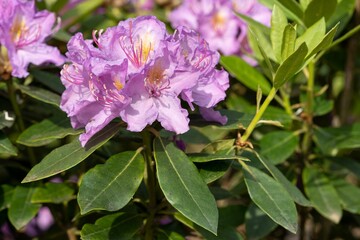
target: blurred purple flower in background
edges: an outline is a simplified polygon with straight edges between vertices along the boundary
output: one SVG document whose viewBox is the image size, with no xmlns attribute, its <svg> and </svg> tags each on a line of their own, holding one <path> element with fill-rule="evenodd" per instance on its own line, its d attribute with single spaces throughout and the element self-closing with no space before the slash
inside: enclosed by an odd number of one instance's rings
<svg viewBox="0 0 360 240">
<path fill-rule="evenodd" d="M 109 28 L 104 32 L 94 32 L 92 40 L 84 40 L 83 36 L 79 33 L 72 37 L 68 44 L 67 56 L 71 63 L 64 66 L 61 72 L 61 78 L 66 89 L 62 96 L 61 107 L 68 115 L 74 128 L 85 127 L 85 133 L 80 136 L 80 140 L 83 146 L 97 132 L 118 116 L 128 124 L 128 130 L 138 132 L 157 120 L 167 130 L 180 134 L 186 132 L 189 128 L 188 111 L 181 106 L 181 98 L 189 103 L 191 109 L 195 110 L 193 104 L 209 110 L 212 116 L 211 120 L 216 120 L 224 124 L 227 120 L 212 109 L 217 103 L 225 98 L 225 91 L 228 87 L 228 74 L 224 71 L 215 69 L 219 59 L 219 53 L 210 49 L 206 41 L 202 39 L 198 33 L 180 27 L 173 35 L 169 35 L 166 30 L 165 25 L 153 16 L 144 16 L 120 22 L 117 26 Z"/>
<path fill-rule="evenodd" d="M 44 43 L 45 39 L 56 31 L 57 25 L 54 27 L 56 20 L 55 15 L 45 10 L 37 12 L 35 10 L 35 5 L 34 1 L 6 0 L 1 0 L 0 5 L 0 11 L 2 14 L 0 18 L 0 44 L 7 49 L 8 58 L 11 64 L 12 71 L 12 75 L 18 77 L 25 77 L 29 74 L 27 70 L 28 65 L 31 63 L 38 65 L 49 62 L 59 65 L 63 64 L 65 59 L 56 47 L 52 47 Z"/>
<path fill-rule="evenodd" d="M 184 0 L 182 4 L 170 13 L 169 18 L 171 25 L 175 28 L 181 26 L 186 26 L 199 32 L 209 44 L 211 49 L 217 50 L 226 55 L 237 54 L 242 56 L 250 63 L 255 64 L 254 60 L 251 59 L 244 55 L 252 53 L 247 40 L 247 24 L 239 17 L 233 11 L 246 15 L 263 24 L 269 26 L 271 17 L 271 11 L 259 3 L 255 0 Z"/>
<path fill-rule="evenodd" d="M 47 231 L 54 223 L 54 219 L 49 208 L 47 207 L 41 207 L 36 217 L 34 218 L 26 225 L 25 230 L 26 235 L 30 237 L 36 237 Z"/>
</svg>

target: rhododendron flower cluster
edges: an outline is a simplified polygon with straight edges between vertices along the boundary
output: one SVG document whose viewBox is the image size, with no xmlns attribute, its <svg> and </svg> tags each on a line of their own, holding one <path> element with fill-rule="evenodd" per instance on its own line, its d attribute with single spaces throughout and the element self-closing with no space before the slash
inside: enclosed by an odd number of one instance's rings
<svg viewBox="0 0 360 240">
<path fill-rule="evenodd" d="M 138 132 L 157 120 L 167 130 L 180 134 L 188 131 L 189 127 L 188 111 L 181 106 L 181 99 L 187 102 L 190 108 L 194 111 L 194 104 L 198 106 L 205 119 L 225 123 L 227 119 L 212 109 L 216 104 L 225 98 L 225 91 L 229 85 L 228 75 L 225 71 L 214 68 L 219 60 L 219 53 L 210 49 L 206 41 L 196 32 L 180 27 L 171 35 L 167 33 L 165 25 L 153 16 L 143 16 L 120 22 L 117 26 L 108 28 L 105 32 L 93 31 L 93 40 L 85 40 L 80 32 L 74 35 L 69 42 L 67 56 L 70 62 L 64 66 L 61 72 L 61 79 L 66 88 L 62 96 L 61 107 L 68 115 L 74 128 L 85 127 L 85 132 L 80 136 L 80 140 L 83 145 L 97 132 L 115 118 L 120 117 L 127 125 L 128 130 Z"/>
<path fill-rule="evenodd" d="M 251 52 L 247 39 L 248 26 L 241 18 L 237 16 L 235 12 L 246 15 L 263 24 L 269 26 L 271 17 L 271 11 L 259 3 L 255 0 L 184 0 L 182 4 L 172 12 L 170 12 L 169 19 L 173 27 L 186 26 L 199 32 L 209 44 L 212 49 L 221 51 L 224 55 L 237 54 L 242 55 L 246 58 L 245 54 Z M 250 62 L 252 61 L 247 58 Z"/>
<path fill-rule="evenodd" d="M 2 51 L 2 53 L 6 52 L 7 56 L 2 56 L 1 59 L 7 59 L 10 63 L 13 76 L 20 77 L 26 77 L 28 74 L 27 68 L 30 63 L 38 65 L 46 62 L 50 62 L 59 65 L 63 64 L 65 60 L 57 48 L 46 45 L 44 42 L 47 37 L 55 32 L 54 25 L 56 21 L 55 14 L 52 13 L 45 10 L 36 12 L 34 1 L 6 0 L 0 0 L 0 44 L 7 49 L 6 51 Z"/>
</svg>

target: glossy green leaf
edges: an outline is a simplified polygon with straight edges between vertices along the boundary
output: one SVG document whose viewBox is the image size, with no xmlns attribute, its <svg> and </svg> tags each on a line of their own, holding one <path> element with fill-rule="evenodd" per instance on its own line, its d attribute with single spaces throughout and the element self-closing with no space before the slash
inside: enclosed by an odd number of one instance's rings
<svg viewBox="0 0 360 240">
<path fill-rule="evenodd" d="M 338 150 L 347 149 L 360 148 L 360 124 L 357 123 L 353 125 L 344 126 L 337 128 L 324 128 L 316 127 L 314 133 L 314 139 L 316 143 L 323 153 L 334 156 L 340 151 Z"/>
<path fill-rule="evenodd" d="M 84 130 L 75 130 L 71 127 L 68 117 L 63 117 L 56 116 L 49 119 L 45 119 L 39 123 L 34 124 L 21 133 L 16 142 L 28 146 L 35 147 L 42 146 L 50 143 L 57 139 L 63 138 L 69 135 L 75 135 L 80 133 Z M 43 130 L 46 129 L 46 131 Z"/>
<path fill-rule="evenodd" d="M 75 198 L 74 194 L 75 190 L 70 184 L 66 183 L 57 183 L 49 182 L 44 185 L 40 186 L 36 188 L 32 196 L 31 201 L 33 203 L 54 203 L 59 204 L 65 202 L 66 202 Z"/>
<path fill-rule="evenodd" d="M 261 163 L 269 172 L 285 189 L 296 203 L 303 206 L 311 206 L 311 204 L 304 196 L 299 189 L 286 178 L 280 170 L 269 161 L 266 159 L 262 157 L 255 152 L 244 152 L 242 155 L 249 158 L 250 160 L 249 165 L 256 166 L 256 163 L 259 167 Z"/>
<path fill-rule="evenodd" d="M 336 8 L 337 4 L 337 0 L 314 0 L 309 3 L 304 13 L 304 20 L 305 24 L 309 27 L 319 20 L 323 17 L 327 20 L 329 19 L 334 12 Z"/>
<path fill-rule="evenodd" d="M 64 85 L 61 83 L 59 75 L 58 75 L 44 71 L 42 71 L 37 69 L 33 69 L 30 71 L 33 76 L 34 76 L 35 80 L 39 82 L 53 91 L 54 91 L 59 94 L 63 94 L 62 93 L 65 89 Z"/>
<path fill-rule="evenodd" d="M 227 123 L 225 125 L 221 126 L 217 126 L 217 128 L 226 129 L 232 130 L 242 128 L 247 128 L 253 118 L 254 115 L 252 114 L 243 113 L 235 111 L 221 109 L 220 112 L 223 116 L 224 114 L 228 119 Z"/>
<path fill-rule="evenodd" d="M 27 184 L 25 185 L 20 185 L 15 188 L 13 194 L 8 212 L 8 216 L 10 221 L 14 227 L 18 230 L 25 226 L 37 213 L 41 206 L 40 204 L 35 204 L 31 203 L 31 199 L 32 195 L 35 190 L 34 184 Z"/>
<path fill-rule="evenodd" d="M 187 158 L 186 154 L 177 148 L 172 143 L 166 144 L 159 138 L 156 138 L 154 143 L 156 167 L 159 184 L 166 198 L 172 206 L 173 206 L 186 217 L 200 226 L 216 234 L 218 222 L 218 212 L 215 200 L 205 183 L 200 176 L 194 164 Z"/>
<path fill-rule="evenodd" d="M 81 239 L 86 240 L 105 240 L 103 239 L 112 240 L 132 240 L 135 234 L 139 231 L 143 221 L 139 214 L 131 213 L 127 213 L 122 212 L 114 214 L 108 215 L 99 219 L 93 224 L 85 224 L 82 229 L 80 235 L 81 235 Z"/>
<path fill-rule="evenodd" d="M 294 202 L 288 193 L 282 185 L 266 174 L 254 167 L 249 166 L 244 170 L 245 182 L 250 196 L 254 203 L 270 217 L 274 221 L 285 228 L 291 232 L 296 233 L 297 229 L 297 213 Z"/>
<path fill-rule="evenodd" d="M 33 167 L 22 182 L 24 183 L 38 180 L 52 176 L 64 171 L 78 164 L 84 160 L 92 153 L 99 148 L 104 144 L 118 132 L 120 125 L 115 123 L 116 124 L 110 124 L 91 138 L 84 148 L 82 146 L 78 139 L 77 139 L 70 143 L 62 146 L 56 149 L 51 152 L 38 164 Z"/>
<path fill-rule="evenodd" d="M 232 162 L 233 161 L 211 161 L 213 162 L 197 163 L 196 166 L 198 167 L 200 175 L 204 181 L 204 182 L 208 184 L 215 181 L 220 178 L 226 173 L 230 166 Z"/>
<path fill-rule="evenodd" d="M 272 46 L 274 51 L 275 56 L 279 63 L 281 60 L 281 53 L 283 38 L 284 31 L 286 26 L 288 22 L 286 17 L 282 10 L 276 5 L 274 5 L 272 13 L 271 22 L 271 34 L 270 34 Z"/>
<path fill-rule="evenodd" d="M 277 164 L 281 163 L 290 157 L 294 152 L 298 144 L 299 140 L 298 135 L 288 131 L 274 131 L 267 134 L 261 139 L 259 144 L 261 149 L 260 154 L 270 160 L 272 164 Z"/>
<path fill-rule="evenodd" d="M 342 216 L 342 212 L 340 204 L 340 200 L 336 191 L 327 177 L 320 170 L 313 166 L 304 168 L 303 176 L 303 180 L 305 191 L 307 195 L 311 201 L 316 210 L 322 215 L 335 223 L 339 222 Z"/>
<path fill-rule="evenodd" d="M 242 59 L 236 56 L 222 56 L 220 61 L 224 68 L 232 74 L 238 80 L 246 86 L 255 91 L 257 91 L 259 85 L 263 93 L 267 95 L 269 92 L 271 87 L 269 82 L 267 80 L 257 69 L 250 65 Z"/>
<path fill-rule="evenodd" d="M 296 31 L 293 25 L 292 24 L 288 24 L 285 28 L 284 30 L 281 48 L 281 63 L 285 61 L 289 56 L 294 53 L 295 49 L 296 33 Z"/>
<path fill-rule="evenodd" d="M 302 43 L 306 43 L 306 44 L 308 48 L 308 53 L 311 53 L 323 40 L 325 36 L 326 26 L 325 20 L 323 17 L 306 30 L 301 36 L 296 39 L 296 48 L 300 47 Z"/>
<path fill-rule="evenodd" d="M 308 49 L 305 43 L 304 43 L 291 55 L 280 65 L 276 72 L 274 79 L 274 87 L 277 89 L 281 87 L 284 84 L 291 78 L 299 71 L 300 71 L 304 63 L 305 56 L 307 55 L 308 51 Z"/>
<path fill-rule="evenodd" d="M 288 114 L 282 109 L 277 107 L 271 106 L 269 106 L 265 111 L 265 112 L 262 117 L 261 120 L 266 120 L 277 121 L 281 123 L 284 127 L 284 128 L 288 128 L 291 126 L 292 120 L 291 116 Z"/>
<path fill-rule="evenodd" d="M 14 190 L 14 187 L 10 185 L 4 184 L 0 186 L 0 211 L 9 207 L 10 205 Z"/>
<path fill-rule="evenodd" d="M 1 130 L 0 132 L 0 154 L 3 154 L 13 156 L 17 156 L 18 149 L 17 151 L 17 149 L 5 135 Z"/>
<path fill-rule="evenodd" d="M 124 152 L 114 155 L 103 164 L 97 166 L 87 172 L 82 179 L 79 189 L 78 201 L 81 211 L 81 215 L 93 210 L 100 210 L 115 211 L 120 209 L 126 205 L 132 198 L 141 183 L 144 174 L 145 164 L 142 156 L 140 153 L 142 149 L 137 150 L 139 151 L 132 151 Z"/>
<path fill-rule="evenodd" d="M 265 237 L 271 232 L 279 225 L 273 221 L 273 220 L 254 204 L 250 204 L 245 216 L 246 218 L 246 222 L 245 222 L 247 238 L 250 239 L 261 239 Z"/>
<path fill-rule="evenodd" d="M 214 161 L 225 160 L 230 160 L 237 159 L 241 158 L 239 156 L 235 156 L 225 153 L 220 152 L 220 153 L 211 154 L 205 153 L 196 153 L 188 155 L 189 159 L 193 162 L 197 162 L 201 163 Z"/>
<path fill-rule="evenodd" d="M 82 18 L 91 13 L 102 4 L 103 4 L 103 0 L 93 0 L 91 1 L 85 1 L 78 4 L 73 8 L 68 11 L 62 16 L 63 24 L 63 28 L 67 28 L 77 22 Z"/>
<path fill-rule="evenodd" d="M 32 86 L 18 85 L 18 88 L 25 94 L 33 98 L 46 103 L 59 107 L 60 103 L 60 96 L 54 93 L 49 91 L 42 88 Z"/>
<path fill-rule="evenodd" d="M 360 214 L 360 188 L 347 182 L 347 181 L 343 179 L 338 178 L 336 179 L 331 179 L 331 183 L 335 188 L 340 200 L 340 202 L 343 208 L 348 211 L 355 214 Z"/>
</svg>

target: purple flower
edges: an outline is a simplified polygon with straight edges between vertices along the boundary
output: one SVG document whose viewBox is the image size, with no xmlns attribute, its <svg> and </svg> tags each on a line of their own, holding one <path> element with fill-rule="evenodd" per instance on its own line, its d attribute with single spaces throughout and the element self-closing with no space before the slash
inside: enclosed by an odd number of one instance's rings
<svg viewBox="0 0 360 240">
<path fill-rule="evenodd" d="M 215 66 L 219 59 L 219 54 L 209 49 L 208 45 L 197 33 L 181 28 L 172 35 L 167 34 L 164 24 L 152 16 L 144 16 L 120 22 L 117 26 L 109 28 L 104 32 L 94 33 L 93 40 L 84 40 L 80 33 L 76 34 L 69 42 L 67 56 L 71 63 L 64 66 L 61 72 L 61 78 L 66 89 L 62 95 L 61 107 L 68 115 L 74 128 L 85 127 L 85 133 L 79 137 L 83 145 L 96 133 L 116 117 L 120 117 L 127 125 L 128 130 L 138 132 L 157 121 L 167 130 L 180 134 L 186 132 L 189 128 L 188 111 L 181 107 L 181 98 L 187 101 L 193 110 L 193 103 L 205 108 L 212 108 L 225 97 L 225 91 L 228 86 L 228 74 L 222 70 L 216 70 Z"/>
<path fill-rule="evenodd" d="M 25 77 L 28 75 L 27 68 L 30 63 L 38 65 L 49 62 L 59 65 L 63 64 L 65 59 L 60 53 L 57 48 L 46 45 L 44 42 L 47 37 L 54 33 L 55 30 L 54 25 L 56 21 L 56 18 L 54 14 L 47 11 L 42 11 L 36 12 L 35 9 L 34 1 L 26 1 L 14 0 L 10 1 L 6 0 L 1 0 L 0 6 L 0 10 L 2 13 L 0 24 L 0 42 L 7 50 L 8 57 L 12 67 L 12 75 L 18 77 Z"/>
<path fill-rule="evenodd" d="M 34 218 L 26 225 L 25 232 L 29 237 L 35 237 L 40 235 L 48 230 L 54 223 L 55 222 L 50 210 L 48 207 L 41 207 L 36 217 Z"/>
<path fill-rule="evenodd" d="M 172 12 L 170 13 L 169 18 L 173 27 L 186 26 L 195 30 L 200 33 L 209 44 L 211 49 L 221 51 L 224 55 L 237 54 L 244 56 L 248 53 L 252 53 L 247 40 L 247 24 L 237 16 L 233 11 L 234 9 L 240 13 L 249 16 L 258 21 L 266 25 L 270 25 L 271 11 L 254 0 L 184 0 L 182 4 Z"/>
<path fill-rule="evenodd" d="M 155 3 L 154 0 L 131 0 L 131 2 L 137 9 L 145 11 L 151 11 L 154 7 Z"/>
</svg>

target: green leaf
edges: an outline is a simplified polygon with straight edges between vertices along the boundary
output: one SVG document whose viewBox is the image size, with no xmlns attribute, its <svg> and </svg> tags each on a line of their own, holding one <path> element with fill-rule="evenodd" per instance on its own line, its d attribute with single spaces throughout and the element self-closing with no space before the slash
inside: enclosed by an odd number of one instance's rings
<svg viewBox="0 0 360 240">
<path fill-rule="evenodd" d="M 300 4 L 304 10 L 305 9 L 306 9 L 308 5 L 312 0 L 300 0 Z"/>
<path fill-rule="evenodd" d="M 248 239 L 261 239 L 265 237 L 271 232 L 278 226 L 275 222 L 260 209 L 254 204 L 250 204 L 250 205 L 247 212 L 246 213 L 246 223 L 245 221 L 246 231 Z"/>
<path fill-rule="evenodd" d="M 339 25 L 335 25 L 325 36 L 321 42 L 314 48 L 310 54 L 309 53 L 306 59 L 308 59 L 314 55 L 321 51 L 325 51 L 328 47 L 330 47 L 333 41 L 335 35 L 337 31 Z"/>
<path fill-rule="evenodd" d="M 272 8 L 275 4 L 276 5 L 284 12 L 287 17 L 296 21 L 296 23 L 301 24 L 299 25 L 304 25 L 302 21 L 303 15 L 303 11 L 299 3 L 298 3 L 294 0 L 260 0 L 258 1 L 264 4 L 264 5 L 270 7 L 268 8 Z"/>
<path fill-rule="evenodd" d="M 58 29 L 60 30 L 58 31 L 52 35 L 54 39 L 56 39 L 60 41 L 66 42 L 66 43 L 70 40 L 71 36 L 69 33 L 62 29 Z"/>
<path fill-rule="evenodd" d="M 284 189 L 282 185 L 266 174 L 254 167 L 248 166 L 245 172 L 244 170 L 245 181 L 249 194 L 251 198 L 257 206 L 267 214 L 271 219 L 291 232 L 296 234 L 297 228 L 297 212 L 293 201 L 286 190 Z"/>
<path fill-rule="evenodd" d="M 323 153 L 329 155 L 335 156 L 340 150 L 345 149 L 352 149 L 360 147 L 360 123 L 357 123 L 353 125 L 344 126 L 337 128 L 324 128 L 316 127 L 314 133 L 314 140 Z"/>
<path fill-rule="evenodd" d="M 270 59 L 275 61 L 276 60 L 275 55 L 272 48 L 270 36 L 270 33 L 268 33 L 264 32 L 257 28 L 253 28 L 250 24 L 249 28 L 249 32 L 250 34 L 248 35 L 250 43 L 252 49 L 256 50 L 257 47 L 259 49 L 258 50 L 267 63 L 270 62 Z M 273 67 L 269 66 L 267 66 L 271 69 Z"/>
<path fill-rule="evenodd" d="M 43 120 L 39 123 L 34 124 L 21 133 L 16 142 L 27 146 L 36 147 L 46 145 L 52 142 L 57 139 L 61 139 L 69 135 L 75 135 L 80 133 L 84 130 L 74 130 L 71 126 L 68 118 L 64 116 L 64 117 L 55 116 L 51 118 Z M 43 130 L 46 129 L 46 131 Z"/>
<path fill-rule="evenodd" d="M 338 0 L 338 3 L 336 9 L 332 15 L 328 20 L 327 22 L 327 26 L 328 28 L 332 27 L 336 25 L 340 22 L 339 27 L 339 32 L 343 32 L 342 31 L 346 26 L 348 22 L 351 18 L 354 12 L 356 0 Z"/>
<path fill-rule="evenodd" d="M 186 154 L 177 148 L 171 143 L 165 145 L 160 138 L 156 138 L 154 143 L 156 167 L 159 184 L 166 198 L 172 206 L 173 206 L 186 217 L 200 226 L 216 234 L 218 222 L 218 212 L 215 200 L 205 183 L 200 176 L 194 164 L 187 158 Z"/>
<path fill-rule="evenodd" d="M 32 195 L 35 190 L 34 184 L 27 184 L 25 185 L 20 185 L 15 188 L 10 205 L 8 212 L 8 217 L 13 226 L 18 230 L 25 226 L 37 213 L 41 206 L 40 204 L 35 204 L 31 203 L 31 199 Z"/>
<path fill-rule="evenodd" d="M 17 149 L 5 135 L 1 130 L 0 132 L 0 154 L 3 154 L 13 156 L 17 156 L 18 149 L 17 151 Z"/>
<path fill-rule="evenodd" d="M 189 159 L 193 162 L 197 162 L 201 163 L 214 161 L 225 160 L 230 160 L 242 158 L 238 156 L 234 156 L 226 153 L 221 152 L 219 153 L 212 154 L 206 153 L 196 153 L 188 155 Z"/>
<path fill-rule="evenodd" d="M 208 184 L 215 181 L 223 176 L 227 171 L 232 162 L 233 161 L 211 161 L 213 162 L 200 163 L 196 164 L 199 170 L 200 175 L 204 181 Z"/>
<path fill-rule="evenodd" d="M 272 46 L 274 51 L 275 56 L 279 63 L 281 60 L 281 53 L 283 38 L 284 31 L 286 26 L 288 22 L 286 17 L 282 10 L 276 5 L 274 5 L 272 13 L 271 22 L 271 34 L 270 34 Z"/>
<path fill-rule="evenodd" d="M 268 106 L 263 115 L 261 119 L 262 120 L 278 121 L 279 122 L 285 127 L 283 128 L 287 128 L 291 127 L 292 120 L 290 115 L 286 113 L 283 109 L 276 107 L 272 106 Z"/>
<path fill-rule="evenodd" d="M 161 229 L 159 229 L 158 232 L 159 232 L 157 238 L 157 240 L 185 240 L 185 238 L 178 233 L 173 231 L 169 232 L 170 231 L 165 231 Z"/>
<path fill-rule="evenodd" d="M 142 148 L 135 152 L 133 151 L 124 152 L 114 155 L 105 162 L 105 164 L 98 165 L 85 174 L 80 184 L 78 197 L 78 201 L 81 211 L 81 215 L 93 210 L 100 210 L 115 211 L 120 209 L 126 205 L 132 198 L 141 183 L 143 177 L 145 166 L 144 160 L 140 153 Z"/>
<path fill-rule="evenodd" d="M 273 165 L 273 164 L 262 157 L 255 152 L 244 152 L 242 156 L 249 157 L 250 160 L 249 165 L 254 164 L 253 166 L 259 162 L 266 168 L 269 172 L 285 189 L 289 194 L 294 201 L 300 205 L 305 206 L 311 206 L 311 204 L 304 196 L 299 189 L 290 182 L 277 167 Z"/>
<path fill-rule="evenodd" d="M 238 13 L 240 12 L 236 12 L 234 13 L 238 16 L 250 26 L 251 26 L 252 29 L 256 29 L 268 35 L 270 34 L 270 28 L 267 26 L 263 24 L 244 14 Z"/>
<path fill-rule="evenodd" d="M 80 235 L 81 235 L 81 239 L 86 240 L 105 240 L 103 239 L 112 240 L 132 240 L 134 236 L 139 230 L 142 225 L 142 219 L 140 215 L 133 213 L 127 213 L 121 212 L 114 214 L 108 215 L 99 219 L 93 224 L 85 224 L 82 229 Z"/>
<path fill-rule="evenodd" d="M 270 84 L 265 77 L 252 66 L 251 66 L 241 58 L 234 56 L 222 56 L 220 62 L 224 67 L 228 71 L 238 80 L 246 86 L 255 91 L 257 91 L 259 85 L 264 94 L 268 94 L 271 88 Z"/>
<path fill-rule="evenodd" d="M 77 139 L 70 143 L 62 146 L 56 149 L 51 152 L 38 164 L 33 167 L 22 182 L 24 183 L 27 182 L 35 181 L 55 175 L 64 171 L 78 164 L 88 157 L 92 153 L 99 148 L 104 144 L 117 133 L 120 127 L 121 126 L 117 123 L 113 124 L 110 124 L 91 138 L 84 148 L 82 146 L 78 139 Z"/>
<path fill-rule="evenodd" d="M 241 234 L 237 231 L 235 227 L 227 226 L 219 226 L 218 234 L 216 235 L 202 229 L 197 228 L 197 229 L 203 236 L 206 240 L 242 240 L 244 239 Z"/>
<path fill-rule="evenodd" d="M 298 135 L 292 132 L 286 131 L 274 131 L 267 134 L 261 139 L 259 144 L 261 149 L 260 153 L 268 159 L 274 164 L 278 164 L 283 162 L 291 156 L 295 150 L 298 144 L 299 140 Z"/>
<path fill-rule="evenodd" d="M 285 61 L 289 56 L 294 53 L 295 49 L 296 33 L 296 31 L 294 27 L 290 24 L 288 24 L 285 28 L 284 30 L 281 48 L 281 63 Z"/>
<path fill-rule="evenodd" d="M 332 179 L 331 182 L 332 184 L 335 188 L 339 197 L 341 205 L 342 205 L 344 209 L 352 213 L 356 214 L 360 214 L 360 191 L 359 187 L 356 187 L 356 186 L 349 183 L 346 180 L 338 178 L 336 179 Z"/>
<path fill-rule="evenodd" d="M 308 48 L 304 42 L 300 47 L 281 64 L 277 70 L 274 79 L 274 86 L 277 90 L 278 89 L 297 73 L 299 71 L 300 71 L 304 63 L 305 56 L 306 56 L 308 52 Z"/>
<path fill-rule="evenodd" d="M 11 202 L 12 196 L 14 191 L 14 187 L 10 185 L 4 184 L 0 186 L 0 211 L 9 207 Z"/>
<path fill-rule="evenodd" d="M 355 160 L 350 158 L 344 157 L 340 156 L 342 157 L 328 157 L 327 159 L 334 163 L 335 163 L 339 165 L 344 168 L 345 168 L 353 173 L 357 176 L 360 176 L 360 163 Z"/>
<path fill-rule="evenodd" d="M 103 4 L 103 0 L 94 0 L 90 1 L 85 1 L 78 4 L 73 8 L 66 12 L 62 17 L 62 19 L 64 23 L 62 28 L 64 29 L 69 27 L 80 20 L 87 15 L 91 13 L 96 9 L 102 4 Z"/>
<path fill-rule="evenodd" d="M 18 85 L 18 88 L 25 94 L 33 98 L 46 103 L 59 107 L 60 103 L 60 96 L 54 93 L 49 91 L 42 88 L 32 86 Z"/>
<path fill-rule="evenodd" d="M 243 113 L 235 111 L 222 109 L 220 112 L 221 114 L 226 116 L 228 119 L 228 120 L 226 124 L 222 126 L 216 126 L 217 128 L 224 129 L 232 130 L 242 128 L 247 128 L 253 118 L 254 115 L 252 114 Z"/>
<path fill-rule="evenodd" d="M 33 76 L 34 76 L 35 80 L 36 80 L 47 87 L 53 91 L 54 91 L 59 94 L 62 94 L 65 89 L 64 85 L 61 83 L 60 78 L 58 75 L 51 73 L 43 71 L 37 69 L 33 69 L 30 71 Z"/>
<path fill-rule="evenodd" d="M 32 203 L 54 203 L 58 204 L 69 201 L 75 198 L 74 193 L 74 188 L 70 185 L 66 183 L 57 183 L 49 182 L 44 185 L 37 188 L 36 189 L 33 194 L 31 200 Z"/>
<path fill-rule="evenodd" d="M 335 189 L 331 184 L 329 180 L 320 170 L 313 166 L 304 168 L 303 179 L 305 191 L 307 195 L 313 204 L 316 210 L 322 215 L 335 223 L 339 223 L 342 215 L 342 211 L 339 198 Z"/>
<path fill-rule="evenodd" d="M 327 20 L 329 19 L 334 12 L 336 8 L 337 4 L 337 0 L 314 0 L 309 3 L 304 13 L 304 19 L 305 25 L 309 27 L 319 20 L 323 17 Z"/>
<path fill-rule="evenodd" d="M 323 40 L 325 36 L 326 28 L 325 18 L 322 18 L 319 20 L 306 30 L 301 36 L 296 39 L 296 48 L 300 47 L 305 42 L 308 48 L 308 52 L 311 53 Z"/>
</svg>

